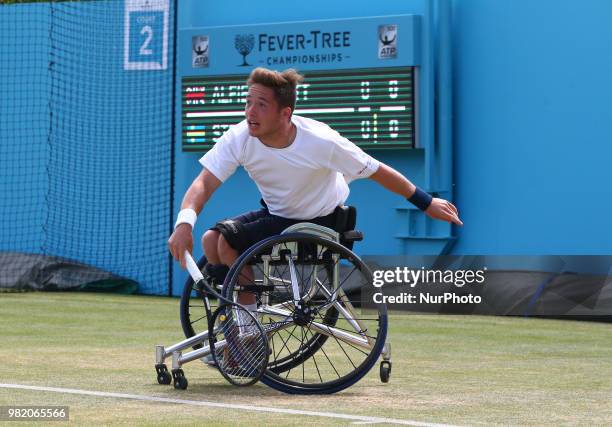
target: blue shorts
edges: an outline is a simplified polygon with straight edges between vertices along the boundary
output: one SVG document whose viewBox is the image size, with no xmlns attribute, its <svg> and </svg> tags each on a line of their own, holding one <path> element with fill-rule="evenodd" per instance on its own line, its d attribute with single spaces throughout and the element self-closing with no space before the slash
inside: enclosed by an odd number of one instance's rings
<svg viewBox="0 0 612 427">
<path fill-rule="evenodd" d="M 221 233 L 225 238 L 230 246 L 236 250 L 241 254 L 255 244 L 269 237 L 281 234 L 281 232 L 290 226 L 302 222 L 308 222 L 324 226 L 330 228 L 334 229 L 336 215 L 335 211 L 328 215 L 311 219 L 290 219 L 270 214 L 267 207 L 257 210 L 248 212 L 228 220 L 218 222 L 211 230 L 215 230 Z"/>
</svg>

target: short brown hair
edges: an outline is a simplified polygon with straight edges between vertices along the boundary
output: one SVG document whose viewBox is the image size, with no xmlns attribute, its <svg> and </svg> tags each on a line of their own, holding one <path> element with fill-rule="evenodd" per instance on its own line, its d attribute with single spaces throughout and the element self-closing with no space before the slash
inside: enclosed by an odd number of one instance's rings
<svg viewBox="0 0 612 427">
<path fill-rule="evenodd" d="M 259 67 L 252 71 L 247 81 L 247 85 L 259 84 L 273 89 L 275 97 L 278 103 L 280 108 L 290 107 L 292 112 L 295 108 L 296 100 L 296 85 L 304 80 L 303 76 L 294 69 L 288 69 L 281 72 Z"/>
</svg>

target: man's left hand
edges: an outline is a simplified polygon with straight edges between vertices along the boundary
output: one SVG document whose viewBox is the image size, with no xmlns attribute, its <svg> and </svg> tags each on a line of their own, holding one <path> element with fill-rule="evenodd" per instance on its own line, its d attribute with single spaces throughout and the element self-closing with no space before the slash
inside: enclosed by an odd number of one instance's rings
<svg viewBox="0 0 612 427">
<path fill-rule="evenodd" d="M 432 218 L 445 221 L 454 223 L 461 226 L 464 224 L 459 218 L 457 208 L 451 203 L 443 199 L 437 198 L 433 198 L 431 203 L 429 207 L 425 210 L 425 213 Z"/>
</svg>

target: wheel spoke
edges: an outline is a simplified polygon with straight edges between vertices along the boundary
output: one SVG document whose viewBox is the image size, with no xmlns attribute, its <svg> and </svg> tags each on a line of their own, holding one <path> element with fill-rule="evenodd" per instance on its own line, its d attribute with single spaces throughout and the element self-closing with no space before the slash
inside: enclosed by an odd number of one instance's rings
<svg viewBox="0 0 612 427">
<path fill-rule="evenodd" d="M 349 360 L 353 366 L 353 368 L 356 368 L 356 366 L 350 357 L 346 352 L 344 348 L 340 342 L 332 332 L 332 337 L 334 338 L 345 355 Z"/>
<path fill-rule="evenodd" d="M 297 328 L 297 324 L 290 333 L 289 331 L 289 335 L 286 341 L 281 338 L 283 337 L 279 335 L 279 336 L 282 342 L 283 340 L 283 345 L 279 351 L 279 353 L 274 357 L 276 358 L 286 347 L 287 351 L 290 351 L 288 347 L 287 348 L 287 343 L 292 336 L 293 336 L 293 331 Z"/>
<path fill-rule="evenodd" d="M 319 377 L 321 384 L 323 381 L 323 379 L 320 372 L 318 365 L 316 361 L 316 353 L 311 356 L 313 361 Z M 316 337 L 314 335 L 310 330 L 306 330 L 305 334 L 311 333 L 311 339 Z"/>
<path fill-rule="evenodd" d="M 191 325 L 193 325 L 193 324 L 198 322 L 203 319 L 207 317 L 206 316 L 205 314 L 204 316 L 202 316 L 197 319 L 190 322 Z"/>
<path fill-rule="evenodd" d="M 302 361 L 301 365 L 302 367 L 302 381 L 305 382 L 305 361 Z M 301 328 L 301 332 L 302 338 L 300 348 L 303 348 L 304 346 L 304 330 L 305 329 Z"/>
<path fill-rule="evenodd" d="M 328 361 L 330 365 L 338 377 L 339 378 L 341 378 L 340 374 L 337 370 L 327 354 L 327 353 L 324 348 L 325 347 L 321 347 L 321 349 L 320 349 Z"/>
</svg>

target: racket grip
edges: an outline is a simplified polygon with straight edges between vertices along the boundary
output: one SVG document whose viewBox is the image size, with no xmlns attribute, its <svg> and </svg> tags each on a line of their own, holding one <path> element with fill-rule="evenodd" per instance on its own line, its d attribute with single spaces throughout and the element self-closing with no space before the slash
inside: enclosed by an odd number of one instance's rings
<svg viewBox="0 0 612 427">
<path fill-rule="evenodd" d="M 184 256 L 185 256 L 186 264 L 187 269 L 194 282 L 196 282 L 203 279 L 203 276 L 201 272 L 193 258 L 189 252 L 190 251 L 185 251 Z"/>
</svg>

